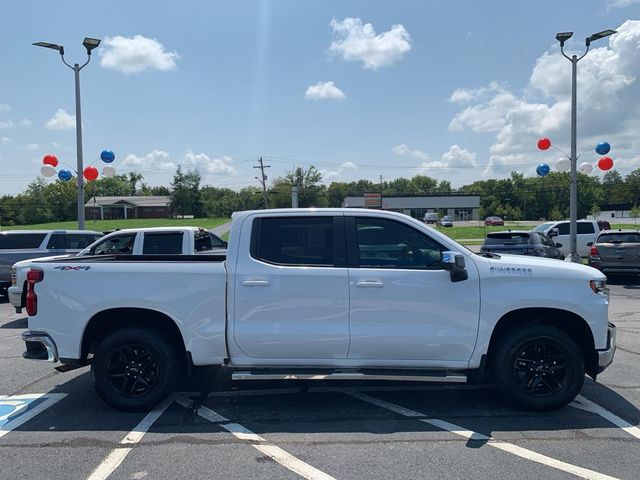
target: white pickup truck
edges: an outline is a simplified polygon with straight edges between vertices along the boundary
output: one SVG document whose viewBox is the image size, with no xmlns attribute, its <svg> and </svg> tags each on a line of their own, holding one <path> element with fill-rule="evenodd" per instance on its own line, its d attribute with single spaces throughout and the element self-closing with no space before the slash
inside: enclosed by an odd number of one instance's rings
<svg viewBox="0 0 640 480">
<path fill-rule="evenodd" d="M 102 237 L 76 254 L 77 256 L 115 254 L 154 255 L 191 255 L 203 253 L 210 254 L 226 254 L 227 242 L 204 228 L 184 226 L 185 227 L 152 227 L 117 230 Z M 10 279 L 11 285 L 8 289 L 8 299 L 18 314 L 26 306 L 26 274 L 34 260 L 39 260 L 33 258 L 15 263 L 10 270 Z M 39 258 L 44 259 L 66 258 L 73 255 L 68 254 Z"/>
<path fill-rule="evenodd" d="M 542 410 L 559 408 L 572 400 L 582 388 L 585 372 L 594 377 L 612 362 L 615 349 L 615 328 L 608 320 L 608 293 L 603 273 L 586 266 L 540 258 L 491 254 L 481 257 L 419 221 L 398 213 L 357 209 L 288 209 L 240 212 L 233 217 L 227 256 L 144 257 L 135 255 L 74 258 L 35 262 L 28 273 L 26 351 L 24 357 L 63 362 L 63 369 L 91 363 L 97 394 L 110 405 L 121 410 L 148 410 L 166 397 L 187 371 L 215 370 L 215 379 L 250 380 L 390 380 L 456 382 L 492 380 L 517 404 L 526 408 Z"/>
<path fill-rule="evenodd" d="M 554 221 L 541 224 L 532 230 L 538 232 L 553 238 L 553 242 L 561 244 L 560 250 L 565 256 L 569 255 L 571 250 L 570 239 L 570 221 Z M 577 254 L 582 257 L 588 257 L 591 245 L 594 243 L 600 231 L 597 221 L 593 220 L 577 220 L 576 246 Z"/>
</svg>

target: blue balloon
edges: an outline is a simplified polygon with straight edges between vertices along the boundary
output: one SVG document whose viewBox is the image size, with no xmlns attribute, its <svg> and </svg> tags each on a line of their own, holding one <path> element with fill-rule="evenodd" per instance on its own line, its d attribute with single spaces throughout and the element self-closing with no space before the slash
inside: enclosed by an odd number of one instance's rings
<svg viewBox="0 0 640 480">
<path fill-rule="evenodd" d="M 61 169 L 58 173 L 58 178 L 62 181 L 66 182 L 70 180 L 73 176 L 72 172 L 70 170 L 66 169 Z"/>
<path fill-rule="evenodd" d="M 106 149 L 101 152 L 100 157 L 102 161 L 106 163 L 110 163 L 114 161 L 115 159 L 115 155 L 113 151 Z"/>
<path fill-rule="evenodd" d="M 605 155 L 610 152 L 610 148 L 611 148 L 609 143 L 604 141 L 599 143 L 596 145 L 595 150 L 599 155 Z"/>
<path fill-rule="evenodd" d="M 548 164 L 546 164 L 542 163 L 544 164 L 539 164 L 536 169 L 536 173 L 540 176 L 545 176 L 550 173 L 550 168 Z"/>
</svg>

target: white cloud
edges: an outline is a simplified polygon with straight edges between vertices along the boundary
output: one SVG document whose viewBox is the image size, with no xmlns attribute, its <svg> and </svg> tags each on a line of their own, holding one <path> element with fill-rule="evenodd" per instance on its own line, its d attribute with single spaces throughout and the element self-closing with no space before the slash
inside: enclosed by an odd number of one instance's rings
<svg viewBox="0 0 640 480">
<path fill-rule="evenodd" d="M 402 156 L 407 156 L 419 159 L 427 162 L 430 158 L 428 154 L 420 150 L 415 149 L 411 149 L 405 144 L 400 144 L 392 147 L 392 151 L 395 155 Z"/>
<path fill-rule="evenodd" d="M 450 149 L 442 155 L 441 160 L 427 161 L 423 161 L 416 170 L 417 173 L 423 174 L 427 174 L 433 177 L 443 177 L 448 178 L 459 173 L 463 173 L 465 168 L 475 168 L 479 166 L 476 160 L 476 154 L 465 149 L 456 144 L 450 146 Z"/>
<path fill-rule="evenodd" d="M 326 169 L 320 170 L 323 180 L 327 181 L 330 180 L 334 180 L 342 177 L 346 172 L 350 171 L 354 171 L 358 170 L 358 166 L 354 162 L 348 161 L 343 163 L 335 170 L 328 170 Z"/>
<path fill-rule="evenodd" d="M 346 98 L 346 96 L 343 91 L 338 88 L 332 80 L 327 82 L 319 82 L 316 84 L 308 87 L 305 93 L 305 99 L 318 100 L 333 99 L 342 100 Z"/>
<path fill-rule="evenodd" d="M 19 124 L 24 127 L 28 127 L 32 125 L 32 121 L 28 119 L 24 118 L 20 120 Z"/>
<path fill-rule="evenodd" d="M 14 124 L 13 124 L 12 120 L 4 120 L 6 121 L 0 120 L 0 129 L 6 129 L 13 128 Z"/>
<path fill-rule="evenodd" d="M 479 133 L 488 133 L 495 136 L 489 151 L 489 161 L 484 173 L 493 176 L 506 176 L 513 170 L 533 174 L 534 165 L 543 161 L 553 163 L 560 155 L 555 151 L 541 152 L 536 149 L 536 139 L 546 135 L 561 149 L 568 151 L 569 141 L 571 66 L 554 45 L 551 50 L 540 56 L 533 67 L 528 84 L 522 94 L 495 83 L 476 89 L 458 89 L 449 100 L 468 104 L 454 116 L 449 125 L 451 131 L 470 130 Z M 605 139 L 611 144 L 617 169 L 628 169 L 634 164 L 623 158 L 640 151 L 640 138 L 637 133 L 640 126 L 640 104 L 636 101 L 640 96 L 640 86 L 637 77 L 640 66 L 640 21 L 627 21 L 617 29 L 619 33 L 610 37 L 608 43 L 601 41 L 602 46 L 593 48 L 578 64 L 578 151 L 585 151 L 585 160 L 596 160 L 592 149 L 598 141 Z"/>
<path fill-rule="evenodd" d="M 11 108 L 9 104 L 0 104 L 0 111 L 7 111 L 11 110 Z"/>
<path fill-rule="evenodd" d="M 170 52 L 157 40 L 139 35 L 132 37 L 117 36 L 104 38 L 103 47 L 99 52 L 101 58 L 100 65 L 105 68 L 128 74 L 141 72 L 147 69 L 155 69 L 163 71 L 176 69 L 176 60 L 180 58 L 176 52 Z"/>
<path fill-rule="evenodd" d="M 24 147 L 26 150 L 33 151 L 37 150 L 39 147 L 39 145 L 37 144 L 35 144 L 31 143 L 33 144 L 28 144 Z"/>
<path fill-rule="evenodd" d="M 4 144 L 5 145 L 11 143 L 12 141 L 9 137 L 3 136 L 4 137 L 0 137 L 0 144 Z"/>
<path fill-rule="evenodd" d="M 125 167 L 132 167 L 133 169 L 163 171 L 175 169 L 175 164 L 171 161 L 170 156 L 167 152 L 159 150 L 154 150 L 148 154 L 141 157 L 134 154 L 128 154 L 121 164 Z"/>
<path fill-rule="evenodd" d="M 640 4 L 640 0 L 609 0 L 609 2 L 607 6 L 607 11 L 609 11 L 615 9 L 628 7 L 628 6 Z"/>
<path fill-rule="evenodd" d="M 184 157 L 182 164 L 183 165 L 189 168 L 196 168 L 200 171 L 204 171 L 206 174 L 213 175 L 219 175 L 223 176 L 228 175 L 234 175 L 236 172 L 232 164 L 232 159 L 228 156 L 224 156 L 220 158 L 211 158 L 207 155 L 203 153 L 195 154 L 190 150 L 188 150 Z"/>
<path fill-rule="evenodd" d="M 389 66 L 401 59 L 405 53 L 411 50 L 411 38 L 403 25 L 396 24 L 388 31 L 377 34 L 372 24 L 368 23 L 364 24 L 360 18 L 346 18 L 341 21 L 334 19 L 330 22 L 333 32 L 334 39 L 329 48 L 330 53 L 342 56 L 345 61 L 362 61 L 364 69 L 371 69 L 375 70 L 381 67 Z"/>
<path fill-rule="evenodd" d="M 63 109 L 58 109 L 51 118 L 47 121 L 46 126 L 47 129 L 56 130 L 70 130 L 76 128 L 76 121 L 75 116 L 70 115 Z"/>
</svg>

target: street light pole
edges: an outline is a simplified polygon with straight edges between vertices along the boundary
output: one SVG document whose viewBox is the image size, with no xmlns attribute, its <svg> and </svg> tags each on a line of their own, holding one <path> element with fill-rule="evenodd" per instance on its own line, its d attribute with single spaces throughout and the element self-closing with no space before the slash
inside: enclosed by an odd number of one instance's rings
<svg viewBox="0 0 640 480">
<path fill-rule="evenodd" d="M 571 163 L 570 176 L 570 252 L 566 260 L 577 263 L 581 263 L 581 258 L 577 251 L 577 64 L 589 51 L 591 41 L 606 37 L 618 32 L 611 30 L 604 30 L 586 38 L 586 51 L 579 57 L 576 55 L 568 56 L 564 51 L 564 43 L 572 37 L 573 32 L 562 32 L 557 34 L 556 38 L 560 43 L 561 51 L 562 55 L 570 61 L 572 65 L 572 73 L 571 112 L 571 142 L 570 163 Z"/>
<path fill-rule="evenodd" d="M 77 169 L 76 173 L 77 189 L 77 208 L 78 230 L 85 230 L 84 191 L 83 162 L 82 132 L 80 86 L 80 71 L 90 62 L 92 50 L 98 47 L 101 41 L 97 39 L 86 37 L 82 43 L 87 52 L 87 59 L 85 63 L 81 65 L 75 63 L 72 67 L 64 58 L 64 47 L 60 45 L 44 42 L 36 42 L 33 45 L 56 50 L 59 52 L 63 63 L 74 71 L 75 85 L 76 135 L 77 157 Z"/>
</svg>

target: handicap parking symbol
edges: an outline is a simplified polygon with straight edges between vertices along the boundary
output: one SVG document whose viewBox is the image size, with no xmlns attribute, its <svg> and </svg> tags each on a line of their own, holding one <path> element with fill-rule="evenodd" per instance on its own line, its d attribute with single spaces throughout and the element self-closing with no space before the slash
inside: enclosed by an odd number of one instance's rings
<svg viewBox="0 0 640 480">
<path fill-rule="evenodd" d="M 6 396 L 0 395 L 0 438 L 48 408 L 66 396 L 66 394 L 58 393 L 38 393 L 36 394 L 10 395 Z"/>
</svg>

